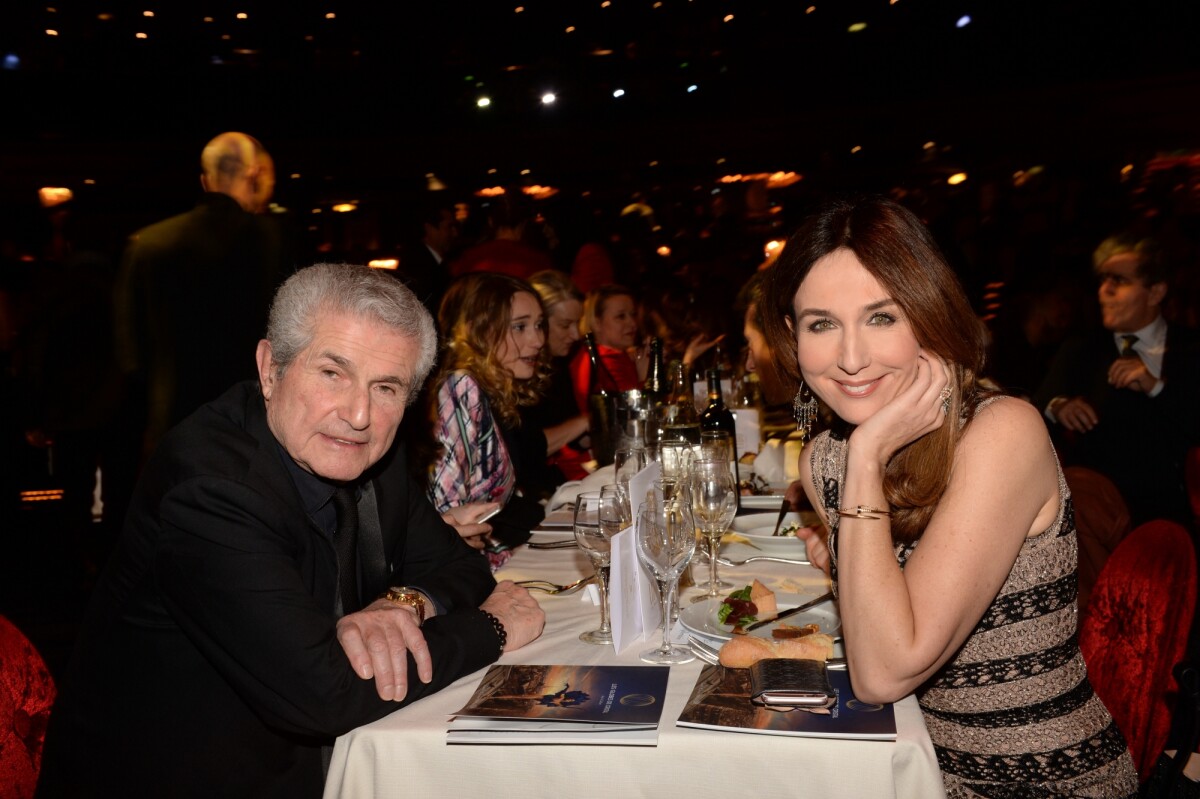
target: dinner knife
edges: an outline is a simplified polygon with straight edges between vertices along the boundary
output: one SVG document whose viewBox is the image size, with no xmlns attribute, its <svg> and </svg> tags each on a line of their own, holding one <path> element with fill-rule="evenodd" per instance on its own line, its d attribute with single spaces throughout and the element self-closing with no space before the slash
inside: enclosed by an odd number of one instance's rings
<svg viewBox="0 0 1200 799">
<path fill-rule="evenodd" d="M 747 633 L 758 628 L 809 609 L 816 606 L 833 599 L 833 593 L 830 591 L 798 606 L 781 612 L 771 618 L 757 621 L 740 629 L 743 633 Z"/>
<path fill-rule="evenodd" d="M 577 541 L 573 538 L 569 539 L 542 542 L 534 541 L 528 542 L 528 546 L 533 549 L 549 549 L 572 548 L 577 546 Z"/>
</svg>

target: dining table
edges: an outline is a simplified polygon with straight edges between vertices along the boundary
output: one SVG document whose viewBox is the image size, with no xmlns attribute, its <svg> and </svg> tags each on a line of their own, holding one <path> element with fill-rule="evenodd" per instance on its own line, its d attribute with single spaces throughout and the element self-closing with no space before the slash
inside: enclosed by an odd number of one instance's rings
<svg viewBox="0 0 1200 799">
<path fill-rule="evenodd" d="M 873 799 L 939 799 L 945 796 L 936 757 L 916 699 L 910 695 L 895 704 L 896 741 L 807 738 L 719 731 L 675 726 L 704 664 L 699 660 L 671 667 L 656 746 L 447 744 L 449 719 L 466 705 L 484 675 L 484 669 L 461 678 L 443 690 L 339 737 L 333 750 L 323 799 L 366 799 L 370 797 L 681 797 L 869 797 Z M 499 664 L 641 665 L 639 654 L 660 641 L 662 631 L 649 631 L 618 653 L 613 646 L 580 642 L 579 633 L 598 627 L 600 609 L 587 591 L 562 595 L 535 593 L 545 613 L 545 627 L 539 639 L 500 658 Z M 579 548 L 537 549 L 522 545 L 496 575 L 498 580 L 544 580 L 563 585 L 594 572 L 590 562 Z M 829 590 L 826 574 L 807 564 L 756 562 L 722 569 L 722 575 L 737 585 L 757 579 L 777 592 L 814 597 Z M 534 531 L 533 543 L 570 540 L 570 528 Z M 690 585 L 680 593 L 683 611 L 701 590 Z M 700 579 L 708 566 L 698 555 L 693 568 Z"/>
</svg>

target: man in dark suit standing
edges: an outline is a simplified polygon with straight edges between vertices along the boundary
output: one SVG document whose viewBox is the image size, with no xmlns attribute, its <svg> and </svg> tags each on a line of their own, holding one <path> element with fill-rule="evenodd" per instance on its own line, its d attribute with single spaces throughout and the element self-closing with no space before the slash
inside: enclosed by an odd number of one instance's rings
<svg viewBox="0 0 1200 799">
<path fill-rule="evenodd" d="M 341 734 L 441 688 L 539 636 L 544 616 L 528 593 L 510 582 L 495 584 L 485 560 L 445 524 L 408 474 L 404 447 L 394 439 L 403 414 L 435 361 L 436 337 L 432 320 L 411 291 L 384 273 L 349 265 L 318 265 L 299 271 L 279 289 L 271 308 L 267 337 L 256 348 L 259 382 L 242 382 L 191 416 L 165 436 L 140 480 L 120 544 L 96 590 L 48 730 L 40 794 L 46 796 L 319 797 L 323 786 L 322 747 Z"/>
<path fill-rule="evenodd" d="M 423 199 L 420 211 L 420 240 L 413 242 L 404 249 L 396 277 L 402 279 L 417 295 L 436 320 L 441 300 L 450 283 L 449 265 L 447 260 L 456 243 L 459 231 L 453 203 L 442 192 Z"/>
<path fill-rule="evenodd" d="M 285 275 L 281 237 L 273 221 L 260 215 L 274 192 L 274 164 L 260 142 L 244 133 L 226 132 L 209 142 L 201 153 L 201 185 L 205 192 L 192 210 L 144 228 L 132 236 L 123 257 L 116 290 L 117 345 L 120 364 L 131 379 L 131 399 L 137 407 L 132 412 L 144 422 L 143 452 L 147 457 L 163 434 L 202 404 L 215 398 L 235 381 L 253 377 L 252 351 L 261 333 L 272 293 Z"/>
<path fill-rule="evenodd" d="M 1100 282 L 1098 295 L 1104 330 L 1064 342 L 1034 400 L 1050 422 L 1065 462 L 1095 469 L 1113 479 L 1129 506 L 1134 524 L 1155 518 L 1191 520 L 1184 485 L 1184 461 L 1187 449 L 1197 443 L 1197 407 L 1200 400 L 1200 362 L 1195 334 L 1167 322 L 1159 311 L 1168 289 L 1168 271 L 1161 251 L 1154 241 L 1125 234 L 1106 239 L 1093 254 L 1093 267 Z"/>
</svg>

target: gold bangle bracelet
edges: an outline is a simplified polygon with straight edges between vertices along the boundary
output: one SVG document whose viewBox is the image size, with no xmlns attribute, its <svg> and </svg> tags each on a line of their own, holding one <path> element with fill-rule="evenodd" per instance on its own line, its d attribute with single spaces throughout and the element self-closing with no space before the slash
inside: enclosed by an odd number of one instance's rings
<svg viewBox="0 0 1200 799">
<path fill-rule="evenodd" d="M 849 508 L 843 508 L 838 510 L 839 517 L 872 520 L 879 520 L 884 517 L 890 517 L 891 511 L 860 505 Z"/>
</svg>

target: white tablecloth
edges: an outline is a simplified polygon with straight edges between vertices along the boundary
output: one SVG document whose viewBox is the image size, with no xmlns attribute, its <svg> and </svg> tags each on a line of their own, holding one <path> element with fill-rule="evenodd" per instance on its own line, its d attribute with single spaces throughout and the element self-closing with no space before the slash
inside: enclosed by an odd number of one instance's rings
<svg viewBox="0 0 1200 799">
<path fill-rule="evenodd" d="M 514 745 L 449 745 L 445 743 L 448 718 L 468 701 L 484 671 L 467 676 L 442 691 L 337 739 L 325 790 L 325 799 L 364 799 L 371 797 L 551 797 L 558 799 L 585 797 L 689 797 L 866 797 L 870 799 L 939 799 L 944 793 L 933 749 L 915 699 L 910 696 L 896 705 L 897 742 L 826 740 L 688 729 L 674 726 L 703 665 L 698 662 L 672 667 L 657 747 Z M 580 643 L 578 633 L 597 627 L 599 610 L 579 594 L 558 597 L 537 594 L 546 613 L 546 629 L 539 639 L 523 649 L 504 656 L 502 663 L 586 664 L 601 663 L 640 664 L 637 654 L 659 640 L 657 632 L 618 655 L 611 648 Z M 562 584 L 592 571 L 579 550 L 532 550 L 522 547 L 497 577 L 512 579 L 545 578 Z M 827 589 L 824 575 L 811 567 L 758 563 L 723 571 L 741 582 L 756 576 L 777 590 L 815 595 Z"/>
</svg>

